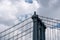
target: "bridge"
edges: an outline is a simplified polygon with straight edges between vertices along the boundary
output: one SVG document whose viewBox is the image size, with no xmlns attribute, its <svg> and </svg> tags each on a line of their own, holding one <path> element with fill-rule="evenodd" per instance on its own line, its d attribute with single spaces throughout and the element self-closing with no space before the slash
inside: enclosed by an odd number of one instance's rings
<svg viewBox="0 0 60 40">
<path fill-rule="evenodd" d="M 35 14 L 30 17 L 21 22 L 20 22 L 5 30 L 1 32 L 0 33 L 0 40 L 60 40 L 60 35 L 59 34 L 60 26 L 59 28 L 60 24 L 60 20 L 47 17 L 37 15 L 35 11 L 34 13 Z M 51 31 L 48 30 L 49 28 L 50 30 Z M 53 32 L 53 30 L 54 30 L 54 31 Z"/>
</svg>

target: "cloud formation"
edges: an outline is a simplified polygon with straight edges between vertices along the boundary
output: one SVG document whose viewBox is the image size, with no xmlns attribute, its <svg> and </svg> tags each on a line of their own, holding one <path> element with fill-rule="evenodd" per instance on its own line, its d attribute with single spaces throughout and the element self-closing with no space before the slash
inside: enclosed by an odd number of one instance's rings
<svg viewBox="0 0 60 40">
<path fill-rule="evenodd" d="M 30 3 L 25 2 L 25 0 L 0 0 L 0 24 L 8 26 L 11 26 L 19 22 L 19 19 L 18 21 L 17 16 L 20 17 L 20 15 L 29 14 L 29 13 L 32 14 L 35 9 L 36 11 L 38 7 L 39 9 L 39 3 L 38 5 L 37 1 L 32 1 L 34 2 L 30 4 Z M 1 26 L 0 25 L 0 27 L 1 27 Z"/>
<path fill-rule="evenodd" d="M 60 11 L 60 7 L 59 3 L 60 5 L 60 0 L 44 0 L 46 1 L 42 0 L 38 0 L 38 2 L 42 7 L 38 9 L 38 13 L 41 15 L 49 17 L 56 18 L 60 19 L 60 15 L 59 17 L 60 12 L 59 9 Z"/>
</svg>

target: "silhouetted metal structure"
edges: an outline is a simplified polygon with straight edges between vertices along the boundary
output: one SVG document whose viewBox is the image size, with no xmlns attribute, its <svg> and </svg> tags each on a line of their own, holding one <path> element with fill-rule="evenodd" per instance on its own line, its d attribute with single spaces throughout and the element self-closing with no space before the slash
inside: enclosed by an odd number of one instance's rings
<svg viewBox="0 0 60 40">
<path fill-rule="evenodd" d="M 60 40 L 60 34 L 59 36 L 60 32 L 59 29 L 60 31 L 59 27 L 60 29 L 60 20 L 47 17 L 37 15 L 35 11 L 33 16 L 32 14 L 32 17 L 30 17 L 21 22 L 20 22 L 9 28 L 1 32 L 0 33 L 0 40 Z"/>
<path fill-rule="evenodd" d="M 38 14 L 37 16 L 35 11 L 33 17 L 32 15 L 33 23 L 33 40 L 45 40 L 45 31 L 46 27 L 42 21 L 38 16 Z"/>
</svg>

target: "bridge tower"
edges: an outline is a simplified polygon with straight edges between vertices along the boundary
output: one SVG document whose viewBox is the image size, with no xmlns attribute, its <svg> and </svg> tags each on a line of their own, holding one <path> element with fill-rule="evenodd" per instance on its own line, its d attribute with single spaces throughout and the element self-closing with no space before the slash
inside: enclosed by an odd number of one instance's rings
<svg viewBox="0 0 60 40">
<path fill-rule="evenodd" d="M 33 40 L 45 40 L 45 31 L 46 27 L 42 21 L 38 16 L 38 14 L 37 16 L 35 11 L 33 17 L 32 15 L 33 23 Z"/>
</svg>

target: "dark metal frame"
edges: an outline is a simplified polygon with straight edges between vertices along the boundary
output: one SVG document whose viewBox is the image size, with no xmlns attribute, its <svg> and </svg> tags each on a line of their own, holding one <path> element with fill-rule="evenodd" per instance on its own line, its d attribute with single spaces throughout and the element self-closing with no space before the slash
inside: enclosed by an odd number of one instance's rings
<svg viewBox="0 0 60 40">
<path fill-rule="evenodd" d="M 32 15 L 33 23 L 33 40 L 45 40 L 45 31 L 46 27 L 42 21 L 38 16 L 38 14 L 37 16 L 35 11 L 33 17 Z"/>
</svg>

